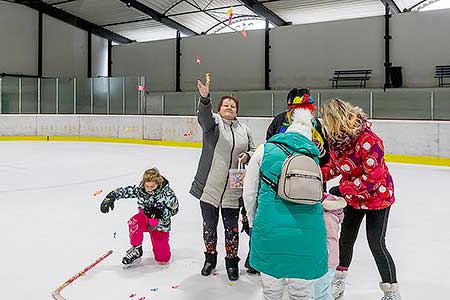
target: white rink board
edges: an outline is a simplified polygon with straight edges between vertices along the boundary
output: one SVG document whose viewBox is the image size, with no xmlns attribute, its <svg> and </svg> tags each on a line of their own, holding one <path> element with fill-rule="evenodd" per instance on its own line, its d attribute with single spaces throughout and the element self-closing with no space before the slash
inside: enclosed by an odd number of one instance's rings
<svg viewBox="0 0 450 300">
<path fill-rule="evenodd" d="M 80 116 L 67 116 L 63 118 L 58 115 L 41 115 L 36 119 L 37 129 L 37 136 L 80 136 Z"/>
<path fill-rule="evenodd" d="M 138 116 L 86 115 L 0 115 L 0 136 L 69 136 L 127 138 L 167 141 L 202 142 L 202 131 L 195 116 Z M 391 120 L 372 120 L 374 132 L 383 139 L 386 154 L 394 154 L 420 156 L 450 157 L 450 122 L 440 121 L 413 121 Z M 264 142 L 267 128 L 273 118 L 256 118 L 242 117 L 241 121 L 250 127 L 256 146 Z"/>
<path fill-rule="evenodd" d="M 80 116 L 80 136 L 99 137 L 119 137 L 119 116 L 94 116 L 88 115 L 90 116 Z"/>
<path fill-rule="evenodd" d="M 144 135 L 143 133 L 144 131 L 143 117 L 141 116 L 120 116 L 119 119 L 119 138 L 126 138 L 143 139 Z"/>
<path fill-rule="evenodd" d="M 32 115 L 6 115 L 2 114 L 0 117 L 0 135 L 5 136 L 33 136 L 37 135 L 36 130 L 36 117 Z"/>
<path fill-rule="evenodd" d="M 443 123 L 439 123 L 439 133 L 438 142 L 439 142 L 438 146 L 439 152 L 438 151 L 438 156 L 443 157 L 450 157 L 450 122 L 441 122 Z"/>
<path fill-rule="evenodd" d="M 162 140 L 182 141 L 193 142 L 201 142 L 202 134 L 201 129 L 197 121 L 197 117 L 187 117 L 171 116 L 163 117 L 162 126 Z"/>
<path fill-rule="evenodd" d="M 272 120 L 271 118 L 244 118 L 247 119 L 247 125 L 250 129 L 255 142 L 256 147 L 257 146 L 265 142 L 267 129 L 270 124 Z"/>
<path fill-rule="evenodd" d="M 421 156 L 438 156 L 438 122 L 392 121 L 373 121 L 373 131 L 383 139 L 386 153 L 391 154 L 416 155 Z"/>
<path fill-rule="evenodd" d="M 144 139 L 151 140 L 162 140 L 162 118 L 157 116 L 156 117 L 152 116 L 147 116 L 143 118 L 144 134 Z"/>
</svg>

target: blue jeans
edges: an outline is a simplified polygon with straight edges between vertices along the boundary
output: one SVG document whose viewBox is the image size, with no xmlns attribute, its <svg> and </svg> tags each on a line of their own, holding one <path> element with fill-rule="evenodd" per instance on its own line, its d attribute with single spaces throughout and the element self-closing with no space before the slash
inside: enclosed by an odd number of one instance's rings
<svg viewBox="0 0 450 300">
<path fill-rule="evenodd" d="M 336 270 L 335 268 L 329 268 L 327 273 L 325 275 L 318 279 L 314 281 L 313 288 L 313 295 L 314 295 L 313 299 L 316 300 L 334 300 L 332 296 L 332 293 L 331 284 L 335 274 Z"/>
</svg>

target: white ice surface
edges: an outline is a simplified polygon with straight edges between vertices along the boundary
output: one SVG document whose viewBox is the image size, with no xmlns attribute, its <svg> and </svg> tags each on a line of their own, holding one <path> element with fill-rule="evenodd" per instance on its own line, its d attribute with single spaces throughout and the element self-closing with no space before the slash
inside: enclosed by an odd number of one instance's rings
<svg viewBox="0 0 450 300">
<path fill-rule="evenodd" d="M 230 286 L 224 267 L 223 227 L 219 224 L 219 241 L 218 276 L 202 277 L 200 271 L 203 261 L 202 223 L 198 201 L 188 193 L 197 165 L 200 149 L 120 144 L 68 142 L 0 142 L 0 149 L 0 294 L 0 300 L 23 299 L 48 300 L 53 290 L 110 249 L 114 251 L 112 255 L 63 290 L 62 295 L 69 300 L 105 299 L 112 300 L 127 300 L 131 294 L 136 294 L 135 300 L 145 296 L 147 300 L 172 299 L 217 299 L 250 300 L 263 298 L 258 276 L 246 275 L 243 265 L 248 249 L 248 236 L 240 234 L 241 278 Z M 397 164 L 389 164 L 396 186 L 396 202 L 391 211 L 387 236 L 387 245 L 396 263 L 403 300 L 450 299 L 450 232 L 448 224 L 450 217 L 450 204 L 448 196 L 450 181 L 450 168 Z M 103 214 L 99 211 L 99 204 L 108 191 L 119 186 L 138 183 L 144 170 L 156 165 L 169 180 L 180 201 L 180 213 L 174 217 L 171 238 L 172 260 L 168 266 L 161 267 L 153 260 L 150 240 L 147 233 L 144 240 L 144 257 L 142 265 L 132 270 L 122 270 L 121 259 L 129 245 L 126 222 L 136 211 L 136 202 L 132 200 L 119 200 L 113 213 Z M 377 300 L 382 295 L 378 287 L 379 276 L 365 237 L 364 222 L 355 246 L 345 300 Z M 96 198 L 91 194 L 101 188 L 104 192 Z"/>
</svg>

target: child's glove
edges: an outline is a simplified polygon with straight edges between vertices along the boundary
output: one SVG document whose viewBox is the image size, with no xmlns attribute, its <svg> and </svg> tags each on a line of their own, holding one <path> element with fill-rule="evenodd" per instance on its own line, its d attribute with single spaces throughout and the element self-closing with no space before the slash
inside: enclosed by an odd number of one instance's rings
<svg viewBox="0 0 450 300">
<path fill-rule="evenodd" d="M 155 207 L 144 207 L 143 211 L 146 216 L 151 219 L 161 219 L 162 217 L 162 212 L 159 208 Z"/>
<path fill-rule="evenodd" d="M 102 213 L 108 213 L 109 211 L 110 208 L 111 210 L 111 212 L 114 208 L 114 201 L 116 200 L 112 193 L 109 193 L 102 202 L 100 208 L 100 209 Z"/>
</svg>

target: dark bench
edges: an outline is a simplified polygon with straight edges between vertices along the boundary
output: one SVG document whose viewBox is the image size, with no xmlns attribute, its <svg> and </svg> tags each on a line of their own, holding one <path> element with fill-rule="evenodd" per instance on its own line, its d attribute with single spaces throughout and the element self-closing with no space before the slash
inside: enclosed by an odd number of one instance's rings
<svg viewBox="0 0 450 300">
<path fill-rule="evenodd" d="M 366 83 L 370 78 L 372 71 L 368 69 L 366 70 L 340 70 L 334 71 L 334 77 L 329 81 L 332 81 L 332 88 L 347 87 L 353 87 L 366 88 Z M 348 84 L 342 85 L 344 84 L 338 84 L 343 81 L 348 82 L 357 82 L 355 83 Z"/>
<path fill-rule="evenodd" d="M 442 65 L 440 66 L 436 66 L 436 69 L 434 78 L 438 78 L 439 83 L 439 87 L 441 87 L 450 86 L 450 82 L 444 82 L 445 77 L 446 78 L 450 78 L 450 65 Z"/>
</svg>

